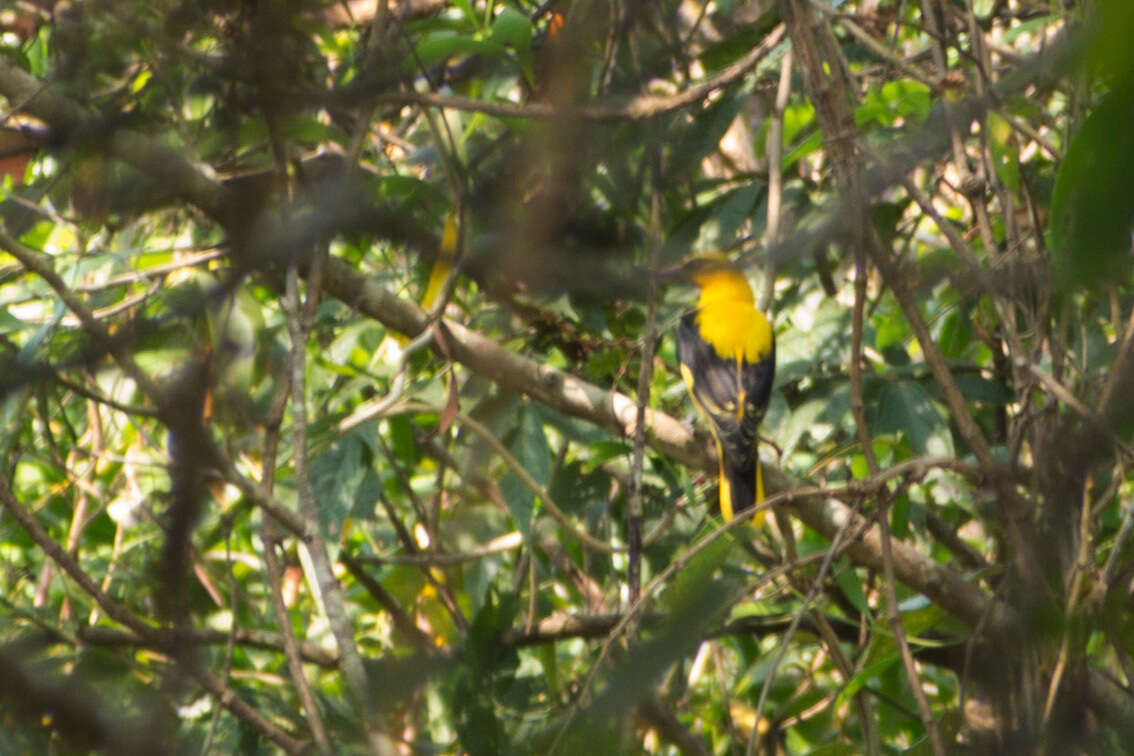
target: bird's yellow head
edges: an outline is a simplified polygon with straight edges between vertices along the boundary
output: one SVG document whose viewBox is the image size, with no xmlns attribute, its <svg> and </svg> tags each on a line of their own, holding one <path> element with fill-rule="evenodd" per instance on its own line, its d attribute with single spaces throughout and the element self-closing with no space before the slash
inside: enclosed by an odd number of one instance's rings
<svg viewBox="0 0 1134 756">
<path fill-rule="evenodd" d="M 722 253 L 701 253 L 693 256 L 684 261 L 676 270 L 675 278 L 691 283 L 700 289 L 701 299 L 699 306 L 704 306 L 715 301 L 725 301 L 750 305 L 754 302 L 752 291 L 742 269 Z"/>
<path fill-rule="evenodd" d="M 755 363 L 767 356 L 772 350 L 773 338 L 772 328 L 766 316 L 756 308 L 752 289 L 742 269 L 721 253 L 697 254 L 671 270 L 670 280 L 689 282 L 700 290 L 695 307 L 697 324 L 702 338 L 711 345 L 719 356 L 732 359 L 741 358 Z"/>
</svg>

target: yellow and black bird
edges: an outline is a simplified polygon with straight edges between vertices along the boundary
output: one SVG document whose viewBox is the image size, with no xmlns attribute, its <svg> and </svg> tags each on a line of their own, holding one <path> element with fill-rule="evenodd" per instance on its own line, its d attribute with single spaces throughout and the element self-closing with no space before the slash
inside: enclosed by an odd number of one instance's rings
<svg viewBox="0 0 1134 756">
<path fill-rule="evenodd" d="M 679 276 L 699 287 L 699 296 L 695 307 L 683 316 L 677 330 L 677 355 L 681 374 L 696 407 L 708 421 L 717 446 L 719 462 L 720 509 L 724 519 L 728 520 L 764 499 L 763 478 L 758 455 L 758 428 L 769 402 L 775 367 L 774 333 L 767 317 L 756 307 L 752 290 L 741 269 L 719 253 L 692 257 L 680 267 Z"/>
</svg>

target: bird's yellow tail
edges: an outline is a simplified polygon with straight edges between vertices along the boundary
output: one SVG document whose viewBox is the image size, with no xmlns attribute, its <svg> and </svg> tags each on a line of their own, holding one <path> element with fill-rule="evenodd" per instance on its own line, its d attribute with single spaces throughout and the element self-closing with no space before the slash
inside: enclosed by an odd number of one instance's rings
<svg viewBox="0 0 1134 756">
<path fill-rule="evenodd" d="M 722 458 L 720 466 L 720 506 L 722 516 L 726 521 L 764 501 L 764 490 L 761 464 L 757 456 L 753 462 L 747 463 L 735 464 Z M 758 525 L 763 524 L 764 512 L 754 515 L 753 522 Z"/>
</svg>

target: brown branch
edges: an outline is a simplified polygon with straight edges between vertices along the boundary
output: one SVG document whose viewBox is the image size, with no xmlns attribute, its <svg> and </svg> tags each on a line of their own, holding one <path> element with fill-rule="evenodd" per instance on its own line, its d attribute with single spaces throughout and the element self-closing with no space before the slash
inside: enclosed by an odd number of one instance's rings
<svg viewBox="0 0 1134 756">
<path fill-rule="evenodd" d="M 222 705 L 238 718 L 276 744 L 289 754 L 300 754 L 306 750 L 307 744 L 287 733 L 276 725 L 263 714 L 245 701 L 203 667 L 195 665 L 190 668 L 190 673 L 198 683 Z"/>
<path fill-rule="evenodd" d="M 642 94 L 628 98 L 615 98 L 577 108 L 567 108 L 548 103 L 519 104 L 499 101 L 495 102 L 455 95 L 442 95 L 430 92 L 383 92 L 370 95 L 377 104 L 430 106 L 485 114 L 505 118 L 544 120 L 574 119 L 597 122 L 647 120 L 696 104 L 712 93 L 736 82 L 751 70 L 784 39 L 785 30 L 782 24 L 777 26 L 754 48 L 742 58 L 703 82 L 675 95 L 661 96 Z"/>
<path fill-rule="evenodd" d="M 103 647 L 143 647 L 165 652 L 172 643 L 179 642 L 207 645 L 217 645 L 226 643 L 231 635 L 239 645 L 273 651 L 282 651 L 285 647 L 284 634 L 238 627 L 231 631 L 212 630 L 201 628 L 192 628 L 186 633 L 177 636 L 163 629 L 157 629 L 145 636 L 104 626 L 84 626 L 77 629 L 77 638 L 85 644 Z M 338 669 L 339 655 L 307 641 L 297 641 L 297 648 L 303 661 L 328 669 Z"/>
<path fill-rule="evenodd" d="M 530 628 L 521 627 L 505 630 L 501 637 L 501 642 L 508 646 L 525 647 L 550 643 L 573 638 L 592 639 L 604 638 L 615 628 L 622 618 L 622 614 L 604 614 L 577 616 L 557 614 L 540 620 Z M 643 624 L 656 618 L 642 618 Z"/>
<path fill-rule="evenodd" d="M 535 361 L 511 351 L 479 333 L 452 321 L 443 320 L 438 323 L 445 330 L 452 358 L 481 376 L 509 390 L 526 395 L 568 415 L 588 420 L 627 439 L 633 436 L 638 403 L 626 395 L 597 387 L 567 372 Z M 324 276 L 324 287 L 328 293 L 400 333 L 416 336 L 426 326 L 427 316 L 422 310 L 336 258 L 329 258 Z M 711 458 L 708 436 L 696 437 L 680 422 L 666 414 L 646 408 L 647 437 L 652 446 L 681 463 L 708 469 Z"/>
</svg>

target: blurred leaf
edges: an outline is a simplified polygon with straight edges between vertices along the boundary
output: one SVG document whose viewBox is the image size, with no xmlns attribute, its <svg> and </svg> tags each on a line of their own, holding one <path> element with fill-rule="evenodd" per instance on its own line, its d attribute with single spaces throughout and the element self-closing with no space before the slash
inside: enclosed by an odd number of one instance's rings
<svg viewBox="0 0 1134 756">
<path fill-rule="evenodd" d="M 711 582 L 715 573 L 724 563 L 734 545 L 729 538 L 719 538 L 700 551 L 679 571 L 674 580 L 663 595 L 663 605 L 674 610 L 688 606 L 695 601 L 700 591 Z M 749 537 L 755 530 L 751 528 L 740 530 L 740 538 Z"/>
<path fill-rule="evenodd" d="M 0 331 L 9 334 L 13 334 L 22 330 L 27 327 L 25 323 L 12 315 L 7 307 L 0 307 Z"/>
<path fill-rule="evenodd" d="M 1014 395 L 1010 388 L 1000 381 L 973 374 L 961 374 L 954 376 L 955 382 L 966 399 L 973 402 L 982 402 L 992 405 L 1002 405 L 1010 402 Z"/>
<path fill-rule="evenodd" d="M 782 164 L 783 170 L 788 170 L 792 168 L 796 162 L 813 153 L 820 149 L 823 143 L 823 136 L 821 132 L 817 131 L 812 131 L 801 141 L 785 153 Z"/>
<path fill-rule="evenodd" d="M 969 346 L 975 341 L 971 323 L 971 309 L 960 307 L 951 311 L 945 316 L 938 335 L 937 342 L 939 348 L 946 359 L 955 360 L 964 359 L 967 355 Z"/>
<path fill-rule="evenodd" d="M 1063 288 L 1096 286 L 1106 281 L 1127 280 L 1130 274 L 1131 238 L 1134 217 L 1127 198 L 1134 195 L 1134 130 L 1126 127 L 1134 121 L 1134 87 L 1113 92 L 1086 119 L 1072 140 L 1058 172 L 1052 196 L 1051 215 L 1051 237 L 1057 272 L 1057 281 Z"/>
</svg>

